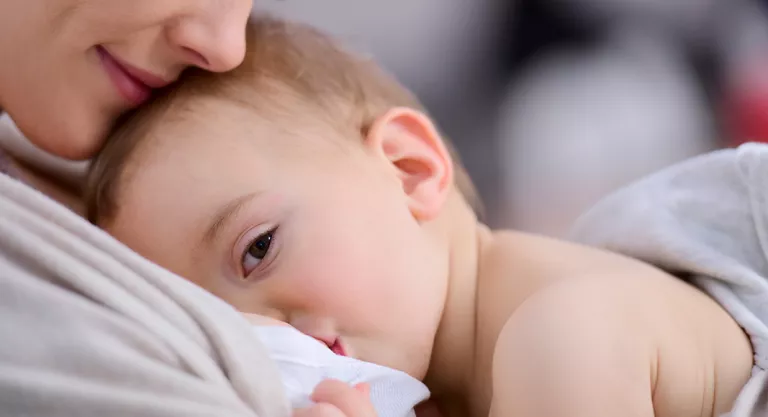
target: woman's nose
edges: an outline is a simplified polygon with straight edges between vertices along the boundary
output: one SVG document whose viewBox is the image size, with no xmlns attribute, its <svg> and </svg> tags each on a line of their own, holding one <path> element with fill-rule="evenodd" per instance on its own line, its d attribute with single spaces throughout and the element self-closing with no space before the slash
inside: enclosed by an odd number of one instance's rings
<svg viewBox="0 0 768 417">
<path fill-rule="evenodd" d="M 198 13 L 180 19 L 169 28 L 168 37 L 173 46 L 178 49 L 184 60 L 190 64 L 214 72 L 225 72 L 235 68 L 243 61 L 246 48 L 245 29 L 251 9 L 251 0 L 234 0 L 225 2 L 217 1 L 209 3 L 216 3 L 219 7 L 206 8 Z"/>
</svg>

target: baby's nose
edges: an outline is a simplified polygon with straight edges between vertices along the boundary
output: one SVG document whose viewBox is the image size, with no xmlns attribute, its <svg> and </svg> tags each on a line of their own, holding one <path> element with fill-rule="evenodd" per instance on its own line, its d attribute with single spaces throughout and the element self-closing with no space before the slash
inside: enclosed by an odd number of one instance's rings
<svg viewBox="0 0 768 417">
<path fill-rule="evenodd" d="M 333 321 L 327 318 L 322 318 L 306 314 L 295 314 L 290 316 L 289 323 L 291 325 L 301 332 L 324 342 L 327 344 L 332 343 L 338 338 L 338 333 L 333 323 Z"/>
</svg>

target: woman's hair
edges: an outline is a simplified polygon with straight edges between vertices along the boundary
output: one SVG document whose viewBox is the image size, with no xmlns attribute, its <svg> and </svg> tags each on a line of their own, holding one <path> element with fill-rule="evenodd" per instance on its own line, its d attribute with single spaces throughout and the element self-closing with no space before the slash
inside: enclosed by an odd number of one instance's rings
<svg viewBox="0 0 768 417">
<path fill-rule="evenodd" d="M 160 120 L 167 121 L 172 111 L 187 110 L 189 99 L 202 96 L 223 98 L 278 120 L 283 117 L 288 121 L 304 117 L 320 118 L 324 122 L 362 140 L 375 120 L 394 107 L 408 107 L 427 113 L 414 95 L 381 69 L 374 62 L 344 50 L 330 37 L 309 26 L 264 16 L 252 17 L 246 32 L 247 51 L 244 62 L 235 70 L 220 75 L 196 69 L 186 71 L 178 82 L 160 93 L 142 107 L 125 115 L 119 120 L 104 147 L 92 163 L 85 188 L 85 201 L 88 220 L 96 224 L 105 224 L 116 214 L 121 183 L 128 177 L 125 171 L 129 161 Z M 474 186 L 450 143 L 446 143 L 455 163 L 455 179 L 457 187 L 475 209 L 479 211 L 479 202 Z"/>
</svg>

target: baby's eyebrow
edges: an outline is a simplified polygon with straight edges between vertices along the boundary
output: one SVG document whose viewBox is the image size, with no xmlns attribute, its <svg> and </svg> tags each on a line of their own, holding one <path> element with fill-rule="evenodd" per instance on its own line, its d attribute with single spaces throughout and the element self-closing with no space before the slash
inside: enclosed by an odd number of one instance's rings
<svg viewBox="0 0 768 417">
<path fill-rule="evenodd" d="M 242 208 L 246 206 L 249 201 L 258 196 L 259 192 L 253 192 L 236 198 L 220 209 L 214 217 L 204 236 L 203 242 L 208 245 L 214 242 L 220 232 L 237 214 Z"/>
</svg>

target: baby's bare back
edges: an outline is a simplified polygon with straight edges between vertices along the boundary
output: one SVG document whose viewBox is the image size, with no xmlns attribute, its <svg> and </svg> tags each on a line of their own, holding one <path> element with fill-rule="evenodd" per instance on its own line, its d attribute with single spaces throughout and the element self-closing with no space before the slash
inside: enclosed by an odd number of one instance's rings
<svg viewBox="0 0 768 417">
<path fill-rule="evenodd" d="M 647 416 L 665 417 L 716 416 L 728 411 L 751 373 L 752 353 L 748 339 L 729 315 L 707 296 L 682 281 L 648 265 L 616 255 L 567 243 L 520 234 L 502 233 L 491 238 L 482 255 L 478 291 L 477 373 L 474 414 L 510 417 L 536 415 L 580 417 Z"/>
</svg>

